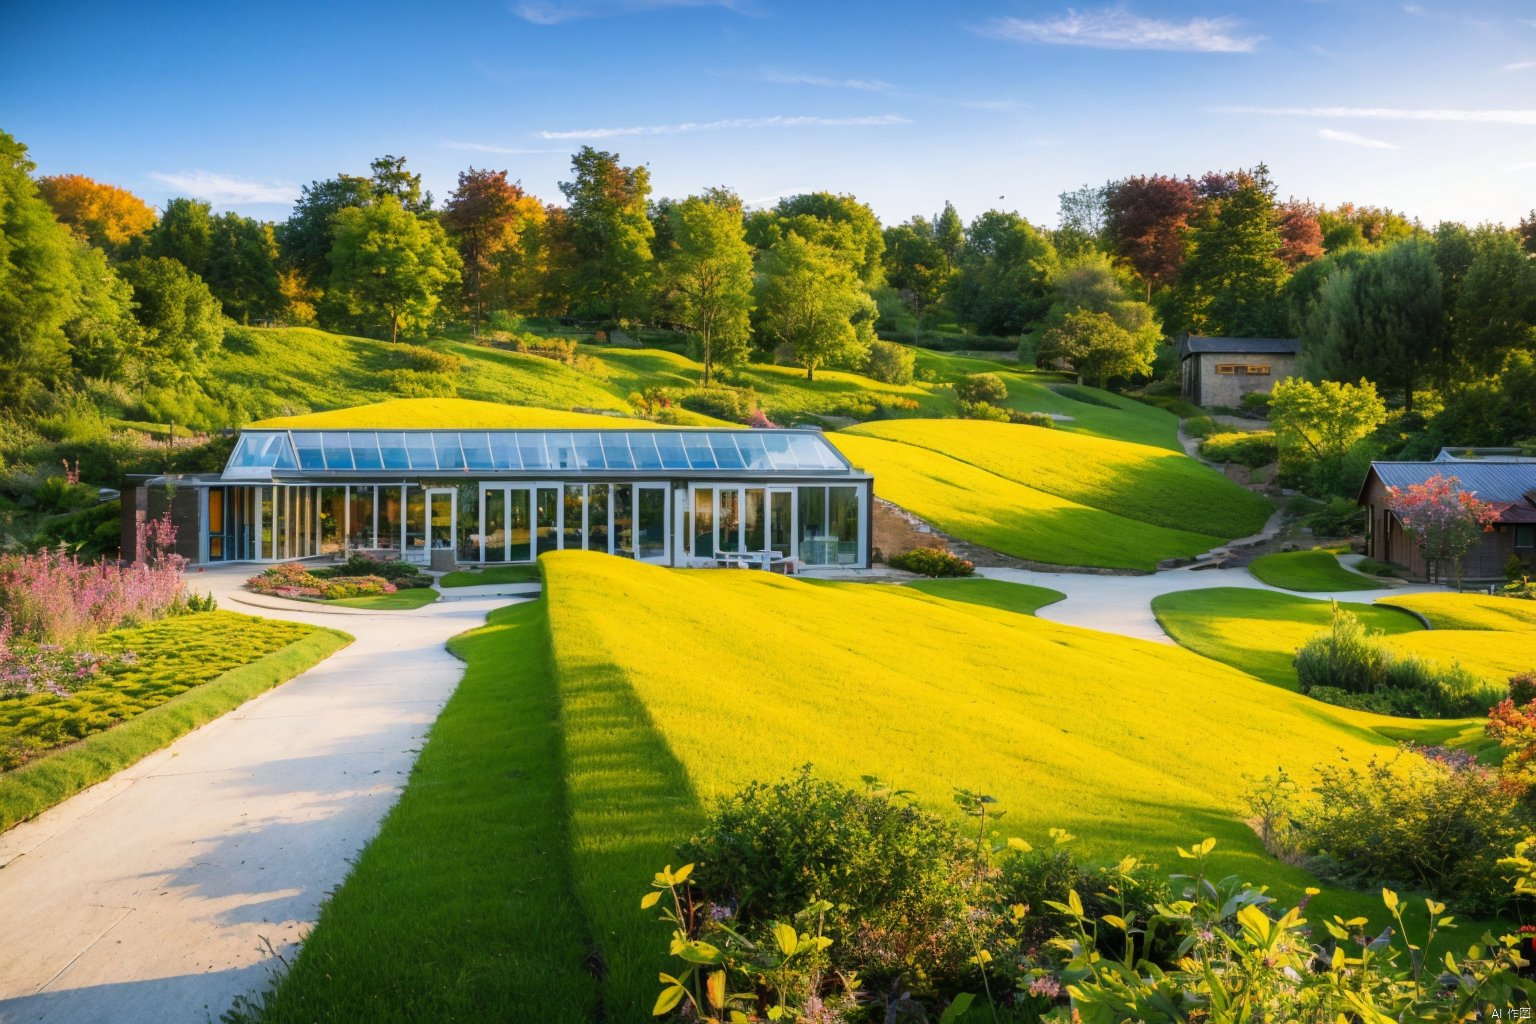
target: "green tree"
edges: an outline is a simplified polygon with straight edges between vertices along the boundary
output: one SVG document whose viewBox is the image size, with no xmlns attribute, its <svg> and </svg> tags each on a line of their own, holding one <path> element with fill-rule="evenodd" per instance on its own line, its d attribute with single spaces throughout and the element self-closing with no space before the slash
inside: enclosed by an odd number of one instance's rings
<svg viewBox="0 0 1536 1024">
<path fill-rule="evenodd" d="M 79 305 L 76 314 L 64 327 L 72 363 L 82 374 L 131 380 L 134 375 L 124 374 L 125 367 L 143 350 L 143 332 L 134 316 L 134 293 L 132 287 L 109 265 L 104 251 L 78 241 L 72 252 Z"/>
<path fill-rule="evenodd" d="M 538 230 L 545 224 L 545 207 L 535 198 L 526 194 L 519 184 L 508 181 L 507 172 L 472 168 L 458 175 L 458 185 L 444 206 L 442 220 L 456 244 L 463 264 L 465 301 L 472 315 L 473 330 L 477 334 L 485 308 L 514 308 L 529 312 L 537 287 L 535 279 L 542 269 Z"/>
<path fill-rule="evenodd" d="M 1285 308 L 1281 293 L 1288 271 L 1279 254 L 1284 243 L 1277 224 L 1274 190 L 1266 167 L 1260 164 L 1251 171 L 1237 171 L 1232 190 L 1206 200 L 1189 233 L 1190 251 L 1179 273 L 1178 306 L 1182 327 L 1192 333 L 1244 337 L 1276 336 L 1285 329 Z"/>
<path fill-rule="evenodd" d="M 909 310 L 920 320 L 945 299 L 954 271 L 932 224 L 918 215 L 904 224 L 884 229 L 884 276 L 889 285 L 897 290 Z"/>
<path fill-rule="evenodd" d="M 561 270 L 571 307 L 576 313 L 625 320 L 642 318 L 648 312 L 653 264 L 651 244 L 655 232 L 647 215 L 650 190 L 649 170 L 643 166 L 628 168 L 620 164 L 618 155 L 586 146 L 572 157 L 573 180 L 559 184 L 567 200 L 569 244 Z"/>
<path fill-rule="evenodd" d="M 965 230 L 963 222 L 952 203 L 946 200 L 943 210 L 933 220 L 933 234 L 943 256 L 945 269 L 952 275 L 958 271 L 961 255 L 965 245 Z"/>
<path fill-rule="evenodd" d="M 961 256 L 960 271 L 953 284 L 951 304 L 958 318 L 986 334 L 1015 335 L 1041 319 L 1050 304 L 1050 282 L 1058 264 L 1058 255 L 1049 239 L 1017 213 L 989 210 L 972 221 Z"/>
<path fill-rule="evenodd" d="M 407 212 L 420 215 L 430 211 L 433 200 L 431 191 L 423 192 L 421 185 L 421 176 L 405 170 L 406 158 L 386 155 L 370 162 L 372 190 L 374 198 L 393 196 Z"/>
<path fill-rule="evenodd" d="M 282 259 L 286 266 L 298 272 L 309 289 L 324 291 L 332 268 L 328 258 L 333 242 L 335 219 L 343 208 L 369 206 L 375 199 L 374 187 L 370 179 L 342 173 L 334 178 L 313 182 L 301 189 L 301 194 L 287 220 L 277 227 L 276 235 Z"/>
<path fill-rule="evenodd" d="M 1372 253 L 1351 269 L 1340 269 L 1327 277 L 1318 295 L 1315 313 L 1304 325 L 1303 352 L 1309 374 L 1319 378 L 1342 380 L 1364 377 L 1379 386 L 1400 389 L 1404 407 L 1411 412 L 1415 387 L 1423 381 L 1437 360 L 1445 327 L 1441 291 L 1441 277 L 1428 243 L 1411 239 Z"/>
<path fill-rule="evenodd" d="M 220 301 L 227 316 L 242 323 L 275 316 L 284 306 L 278 263 L 278 253 L 273 225 L 227 211 L 213 219 L 209 255 L 202 274 L 210 290 Z"/>
<path fill-rule="evenodd" d="M 429 322 L 447 290 L 460 282 L 460 259 L 438 224 L 406 211 L 397 199 L 390 195 L 366 207 L 349 207 L 337 213 L 331 252 L 330 298 L 341 302 L 348 313 L 377 321 L 380 316 L 389 328 L 391 342 L 397 340 L 402 326 L 409 330 Z"/>
<path fill-rule="evenodd" d="M 1488 237 L 1477 251 L 1461 281 L 1454 305 L 1449 305 L 1451 349 L 1458 361 L 1479 376 L 1495 373 L 1510 350 L 1536 348 L 1536 262 L 1526 255 L 1516 234 L 1502 231 Z"/>
<path fill-rule="evenodd" d="M 121 275 L 132 286 L 135 317 L 143 331 L 140 352 L 150 379 L 159 382 L 172 382 L 195 374 L 218 348 L 223 336 L 223 323 L 219 303 L 202 280 L 177 260 L 165 257 L 137 257 L 121 264 Z"/>
<path fill-rule="evenodd" d="M 205 277 L 213 248 L 214 219 L 210 203 L 200 200 L 181 197 L 171 199 L 167 204 L 158 223 L 145 235 L 142 255 L 176 260 L 195 275 Z"/>
<path fill-rule="evenodd" d="M 1036 351 L 1037 362 L 1045 363 L 1060 360 L 1070 363 L 1080 384 L 1086 377 L 1102 388 L 1110 377 L 1127 377 L 1150 373 L 1155 352 L 1155 342 L 1126 330 L 1111 314 L 1086 308 L 1075 308 L 1043 332 Z"/>
<path fill-rule="evenodd" d="M 697 336 L 704 370 L 703 384 L 710 385 L 716 365 L 734 366 L 746 360 L 751 336 L 751 316 L 754 306 L 753 253 L 746 241 L 739 199 L 695 196 L 674 205 L 666 221 L 673 246 L 663 257 L 662 275 L 673 301 L 676 318 Z"/>
<path fill-rule="evenodd" d="M 768 249 L 779 236 L 792 231 L 805 240 L 838 254 L 850 264 L 866 290 L 873 291 L 884 283 L 883 255 L 885 244 L 880 223 L 870 207 L 850 195 L 835 195 L 824 191 L 790 196 L 780 200 L 769 217 L 755 217 L 748 238 L 757 249 Z"/>
<path fill-rule="evenodd" d="M 807 380 L 814 380 L 815 368 L 827 364 L 862 364 L 874 336 L 875 304 L 845 259 L 788 231 L 764 254 L 758 286 L 761 331 L 774 343 L 791 347 L 798 362 L 807 369 Z"/>
<path fill-rule="evenodd" d="M 1288 467 L 1293 474 L 1309 478 L 1319 493 L 1340 491 L 1345 466 L 1351 454 L 1386 418 L 1386 407 L 1372 382 L 1362 379 L 1357 386 L 1330 380 L 1317 383 L 1297 378 L 1287 378 L 1274 386 L 1270 400 L 1270 422 L 1274 428 L 1282 467 Z"/>
</svg>

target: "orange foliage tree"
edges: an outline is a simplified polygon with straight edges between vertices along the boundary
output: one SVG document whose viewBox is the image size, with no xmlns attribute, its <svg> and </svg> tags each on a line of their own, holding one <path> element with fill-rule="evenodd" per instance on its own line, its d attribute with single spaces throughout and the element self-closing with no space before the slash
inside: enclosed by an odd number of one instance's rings
<svg viewBox="0 0 1536 1024">
<path fill-rule="evenodd" d="M 135 237 L 148 231 L 156 222 L 155 210 L 141 199 L 127 190 L 77 174 L 40 177 L 37 181 L 39 193 L 52 208 L 58 220 L 78 236 L 95 246 L 110 251 L 119 248 Z"/>
</svg>

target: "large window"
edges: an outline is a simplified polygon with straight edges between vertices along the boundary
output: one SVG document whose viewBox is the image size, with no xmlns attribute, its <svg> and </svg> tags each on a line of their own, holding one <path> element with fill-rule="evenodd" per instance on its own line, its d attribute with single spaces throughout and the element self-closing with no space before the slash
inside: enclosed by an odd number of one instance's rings
<svg viewBox="0 0 1536 1024">
<path fill-rule="evenodd" d="M 714 522 L 714 488 L 700 487 L 695 490 L 694 495 L 692 555 L 701 558 L 711 558 L 715 555 Z"/>
</svg>

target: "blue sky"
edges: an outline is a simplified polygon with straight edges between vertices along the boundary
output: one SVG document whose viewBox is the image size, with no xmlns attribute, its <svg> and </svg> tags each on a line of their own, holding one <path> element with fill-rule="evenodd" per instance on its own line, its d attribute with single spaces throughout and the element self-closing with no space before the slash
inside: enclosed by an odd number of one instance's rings
<svg viewBox="0 0 1536 1024">
<path fill-rule="evenodd" d="M 188 193 L 261 218 L 282 219 L 300 184 L 343 171 L 363 173 L 374 155 L 403 154 L 440 199 L 467 165 L 505 168 L 535 194 L 555 200 L 574 148 L 590 143 L 651 167 L 656 194 L 679 196 L 722 183 L 754 203 L 817 189 L 855 193 L 889 223 L 954 202 L 966 219 L 994 205 L 1052 225 L 1060 191 L 1138 173 L 1192 174 L 1268 162 L 1282 195 L 1386 205 L 1426 220 L 1513 221 L 1536 205 L 1536 4 L 1526 0 L 1379 2 L 1364 0 L 1078 3 L 970 0 L 948 3 L 751 0 L 530 0 L 446 4 L 231 2 L 216 4 L 23 3 L 10 10 L 0 48 L 0 127 L 28 145 L 42 173 L 77 172 L 127 187 L 154 203 Z"/>
</svg>

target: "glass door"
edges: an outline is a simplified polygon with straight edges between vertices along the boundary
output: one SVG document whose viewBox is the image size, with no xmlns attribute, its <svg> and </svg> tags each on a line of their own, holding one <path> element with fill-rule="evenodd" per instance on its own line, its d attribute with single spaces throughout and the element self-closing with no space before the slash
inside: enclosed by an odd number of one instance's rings
<svg viewBox="0 0 1536 1024">
<path fill-rule="evenodd" d="M 508 542 L 507 511 L 508 492 L 503 489 L 483 489 L 480 496 L 481 503 L 480 520 L 481 525 L 479 560 L 483 562 L 503 562 L 508 560 L 507 546 Z"/>
<path fill-rule="evenodd" d="M 635 489 L 635 533 L 634 547 L 637 560 L 660 564 L 668 562 L 667 523 L 668 485 L 656 485 L 636 484 Z"/>
<path fill-rule="evenodd" d="M 768 523 L 768 548 L 786 558 L 795 558 L 794 539 L 796 533 L 794 521 L 795 493 L 792 488 L 770 489 L 768 491 L 769 508 Z"/>
<path fill-rule="evenodd" d="M 561 501 L 561 487 L 557 485 L 539 485 L 535 490 L 533 545 L 529 558 L 536 558 L 540 554 L 558 549 L 560 538 Z"/>
<path fill-rule="evenodd" d="M 450 550 L 454 549 L 457 523 L 456 494 L 455 489 L 431 489 L 426 492 L 428 534 L 427 538 L 429 550 Z"/>
</svg>

